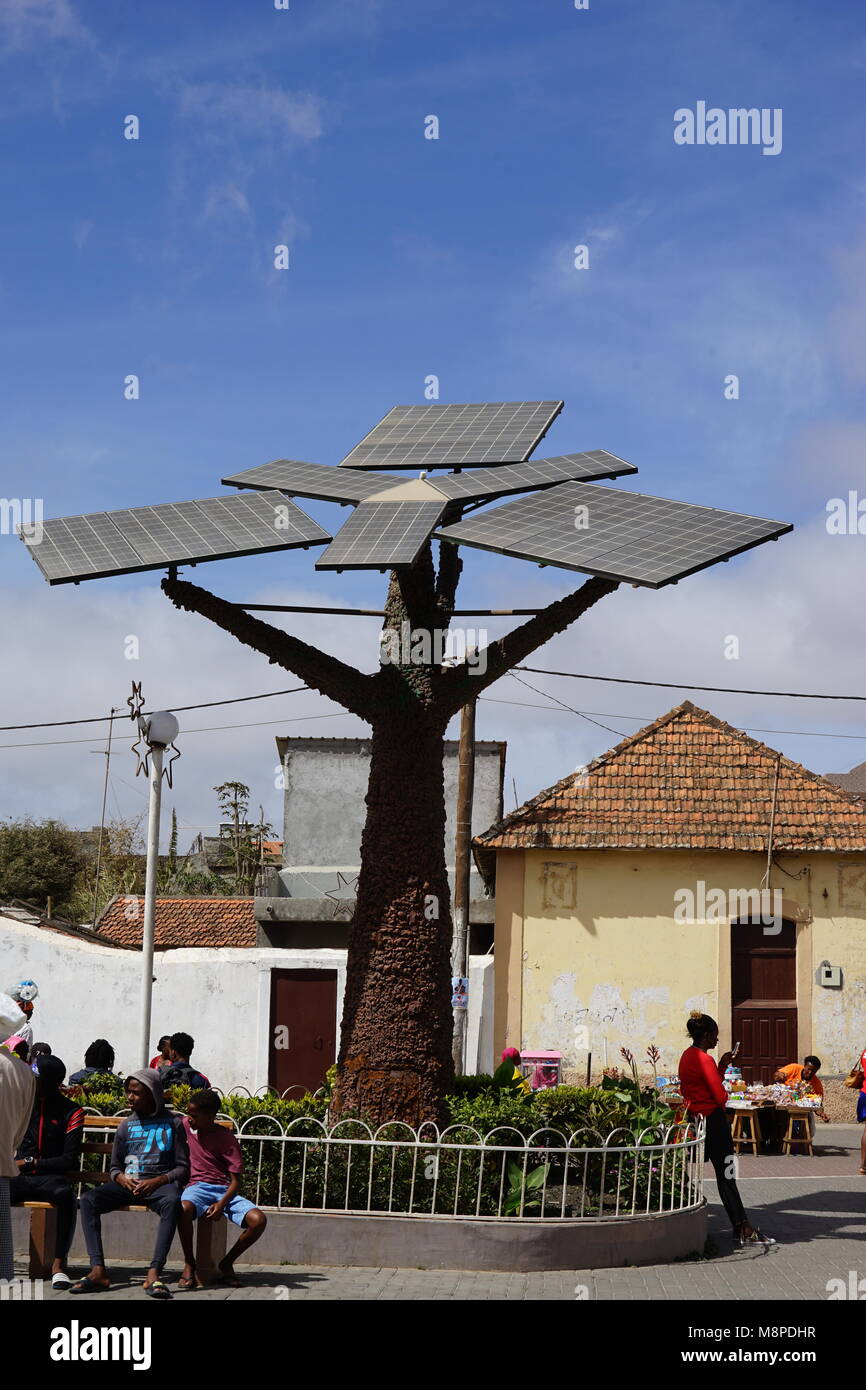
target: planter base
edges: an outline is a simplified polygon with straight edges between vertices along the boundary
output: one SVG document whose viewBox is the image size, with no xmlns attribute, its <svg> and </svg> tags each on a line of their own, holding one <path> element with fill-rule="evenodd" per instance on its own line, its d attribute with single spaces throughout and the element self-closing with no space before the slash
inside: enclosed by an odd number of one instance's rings
<svg viewBox="0 0 866 1390">
<path fill-rule="evenodd" d="M 411 1216 L 361 1215 L 314 1211 L 268 1212 L 268 1228 L 249 1254 L 255 1264 L 444 1269 L 523 1272 L 570 1269 L 581 1270 L 664 1263 L 703 1251 L 707 1232 L 707 1215 L 705 1204 L 691 1211 L 599 1221 L 510 1220 Z M 108 1260 L 149 1260 L 156 1232 L 155 1223 L 145 1214 L 117 1213 L 105 1218 L 103 1230 Z M 14 1249 L 21 1259 L 27 1256 L 29 1211 L 13 1210 Z M 70 1255 L 74 1265 L 87 1261 L 79 1225 Z M 181 1256 L 176 1240 L 169 1261 L 174 1264 Z"/>
</svg>

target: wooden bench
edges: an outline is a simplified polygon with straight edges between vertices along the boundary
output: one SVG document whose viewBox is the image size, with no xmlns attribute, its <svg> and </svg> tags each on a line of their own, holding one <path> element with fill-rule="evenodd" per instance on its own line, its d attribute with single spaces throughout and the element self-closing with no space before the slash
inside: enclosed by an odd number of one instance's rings
<svg viewBox="0 0 866 1390">
<path fill-rule="evenodd" d="M 110 1180 L 109 1162 L 113 1144 L 95 1135 L 116 1130 L 123 1117 L 86 1115 L 84 1121 L 84 1137 L 82 1145 L 82 1165 L 79 1170 L 65 1175 L 72 1184 L 80 1189 L 85 1184 L 96 1185 Z M 26 1201 L 13 1204 L 30 1210 L 29 1253 L 29 1275 L 31 1279 L 50 1279 L 56 1245 L 57 1223 L 57 1208 L 46 1201 Z M 227 1243 L 227 1220 L 223 1218 L 217 1222 L 201 1219 L 197 1220 L 196 1269 L 199 1280 L 204 1282 L 214 1276 L 219 1261 L 225 1256 Z M 132 1203 L 114 1210 L 133 1212 L 150 1212 L 150 1207 Z M 87 1159 L 95 1156 L 101 1159 L 99 1167 L 87 1167 Z M 219 1124 L 233 1130 L 233 1121 L 217 1120 Z"/>
</svg>

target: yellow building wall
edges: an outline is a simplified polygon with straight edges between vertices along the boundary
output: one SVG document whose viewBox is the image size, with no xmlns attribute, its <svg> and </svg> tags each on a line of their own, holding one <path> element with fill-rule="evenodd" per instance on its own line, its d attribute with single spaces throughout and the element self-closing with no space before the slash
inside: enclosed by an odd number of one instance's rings
<svg viewBox="0 0 866 1390">
<path fill-rule="evenodd" d="M 731 1043 L 730 936 L 729 920 L 691 923 L 676 920 L 677 891 L 689 889 L 699 904 L 701 891 L 721 890 L 726 896 L 759 888 L 766 866 L 765 856 L 735 853 L 663 851 L 530 851 L 500 851 L 497 857 L 496 930 L 496 1045 L 562 1051 L 566 1070 L 583 1077 L 591 1049 L 594 1073 L 605 1063 L 620 1064 L 619 1047 L 628 1046 L 642 1062 L 650 1042 L 662 1050 L 661 1073 L 673 1071 L 687 1042 L 685 1021 L 692 1008 L 700 1008 L 719 1019 L 723 1049 Z M 774 865 L 770 886 L 783 894 L 785 916 L 797 920 L 798 1053 L 818 1052 L 827 1075 L 846 1071 L 866 1042 L 866 855 L 779 856 L 786 873 Z M 825 989 L 814 979 L 822 959 L 843 967 L 842 989 Z"/>
</svg>

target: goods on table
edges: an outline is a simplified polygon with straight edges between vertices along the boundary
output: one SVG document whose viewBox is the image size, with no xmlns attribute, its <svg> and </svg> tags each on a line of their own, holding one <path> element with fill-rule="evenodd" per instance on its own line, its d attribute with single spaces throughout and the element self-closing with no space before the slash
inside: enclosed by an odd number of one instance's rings
<svg viewBox="0 0 866 1390">
<path fill-rule="evenodd" d="M 763 1107 L 778 1107 L 795 1106 L 807 1109 L 819 1109 L 822 1103 L 821 1098 L 809 1090 L 805 1084 L 791 1086 L 780 1083 L 747 1085 L 740 1081 L 726 1086 L 730 1095 L 729 1104 L 736 1108 L 748 1105 Z"/>
<path fill-rule="evenodd" d="M 782 1107 L 794 1105 L 806 1109 L 821 1109 L 822 1098 L 809 1090 L 807 1082 L 792 1087 L 781 1083 L 748 1085 L 743 1079 L 739 1068 L 729 1067 L 725 1072 L 724 1084 L 729 1096 L 728 1108 L 739 1109 L 754 1107 Z M 673 1107 L 680 1105 L 683 1101 L 677 1076 L 667 1077 L 658 1077 L 659 1098 Z"/>
<path fill-rule="evenodd" d="M 678 1107 L 683 1103 L 678 1075 L 667 1077 L 657 1077 L 658 1090 L 660 1099 L 674 1108 Z"/>
<path fill-rule="evenodd" d="M 808 1092 L 799 1097 L 796 1103 L 803 1108 L 820 1109 L 823 1104 L 823 1098 L 815 1093 Z"/>
</svg>

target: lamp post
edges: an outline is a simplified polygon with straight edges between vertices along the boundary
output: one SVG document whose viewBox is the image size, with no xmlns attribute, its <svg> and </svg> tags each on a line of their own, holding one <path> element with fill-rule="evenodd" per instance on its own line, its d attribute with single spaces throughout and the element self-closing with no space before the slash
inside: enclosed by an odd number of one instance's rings
<svg viewBox="0 0 866 1390">
<path fill-rule="evenodd" d="M 175 741 L 179 729 L 178 722 L 172 712 L 160 711 L 140 718 L 140 729 L 151 754 L 149 804 L 147 833 L 145 890 L 142 944 L 140 1063 L 143 1068 L 147 1067 L 149 1059 L 152 999 L 154 938 L 162 778 L 164 749 Z"/>
<path fill-rule="evenodd" d="M 459 763 L 455 834 L 455 881 L 452 923 L 452 969 L 454 977 L 467 978 L 469 974 L 470 942 L 470 912 L 471 828 L 474 787 L 475 741 L 475 700 L 471 699 L 462 707 L 459 748 Z M 467 1062 L 468 988 L 464 1006 L 453 1005 L 452 1052 L 456 1075 L 463 1075 Z"/>
</svg>

